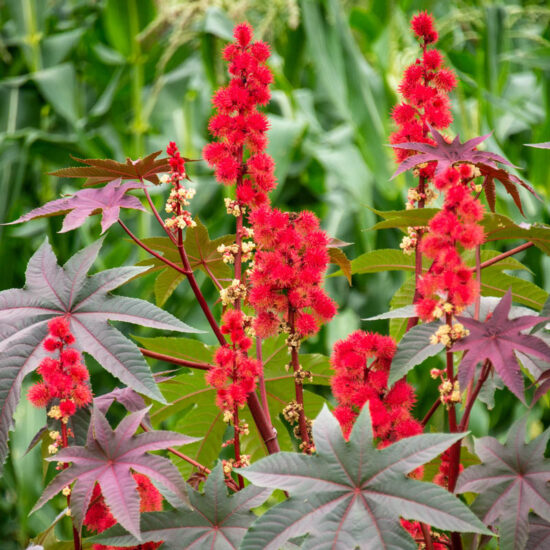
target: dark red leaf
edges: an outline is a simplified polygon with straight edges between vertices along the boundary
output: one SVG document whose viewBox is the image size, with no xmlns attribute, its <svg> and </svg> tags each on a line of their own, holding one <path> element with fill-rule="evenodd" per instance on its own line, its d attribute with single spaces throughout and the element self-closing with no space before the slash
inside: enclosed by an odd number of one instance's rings
<svg viewBox="0 0 550 550">
<path fill-rule="evenodd" d="M 392 147 L 419 152 L 405 159 L 399 166 L 392 178 L 420 164 L 431 162 L 437 162 L 436 175 L 441 173 L 456 163 L 469 163 L 477 165 L 482 164 L 497 169 L 497 163 L 513 166 L 510 162 L 498 154 L 476 150 L 477 146 L 492 134 L 487 134 L 461 143 L 458 134 L 450 144 L 435 128 L 430 127 L 430 131 L 437 145 L 416 142 L 393 144 Z"/>
<path fill-rule="evenodd" d="M 541 339 L 535 336 L 521 333 L 526 329 L 532 327 L 546 319 L 539 316 L 528 315 L 509 319 L 512 297 L 510 288 L 495 308 L 490 319 L 484 322 L 465 317 L 456 317 L 470 332 L 467 337 L 455 343 L 451 351 L 467 350 L 460 364 L 458 374 L 460 387 L 465 389 L 474 375 L 476 365 L 486 359 L 490 360 L 496 371 L 510 390 L 524 403 L 524 384 L 520 366 L 514 352 L 516 351 L 535 356 L 550 362 L 550 347 Z"/>
<path fill-rule="evenodd" d="M 550 521 L 550 461 L 544 456 L 550 433 L 549 429 L 528 444 L 525 443 L 526 418 L 515 423 L 510 430 L 505 445 L 500 444 L 496 438 L 485 437 L 475 440 L 475 451 L 483 463 L 466 469 L 459 477 L 456 490 L 458 493 L 471 492 L 479 493 L 472 508 L 483 520 L 486 525 L 498 525 L 500 537 L 499 546 L 500 550 L 531 550 L 534 546 L 526 546 L 530 529 L 528 522 L 528 513 L 532 510 L 545 519 Z"/>
<path fill-rule="evenodd" d="M 151 431 L 137 435 L 135 433 L 147 412 L 148 408 L 133 413 L 124 418 L 114 431 L 104 416 L 96 407 L 92 414 L 92 419 L 86 445 L 68 447 L 46 460 L 72 463 L 70 467 L 58 474 L 46 488 L 31 513 L 39 509 L 65 487 L 76 481 L 71 493 L 71 512 L 76 527 L 80 531 L 96 482 L 100 485 L 105 501 L 116 520 L 139 540 L 141 538 L 139 525 L 140 509 L 140 499 L 132 471 L 140 473 L 159 482 L 163 488 L 169 490 L 184 502 L 188 503 L 185 483 L 176 467 L 167 459 L 157 455 L 151 455 L 147 452 L 188 444 L 197 440 L 179 433 L 164 431 Z"/>
<path fill-rule="evenodd" d="M 167 158 L 156 159 L 162 151 L 157 151 L 141 159 L 134 161 L 128 158 L 126 159 L 126 163 L 120 163 L 116 161 L 108 159 L 80 159 L 72 156 L 73 159 L 88 166 L 63 168 L 49 174 L 60 177 L 75 178 L 87 178 L 83 186 L 91 186 L 110 181 L 117 178 L 138 180 L 142 178 L 155 184 L 159 184 L 158 173 L 170 171 L 170 166 Z"/>
</svg>

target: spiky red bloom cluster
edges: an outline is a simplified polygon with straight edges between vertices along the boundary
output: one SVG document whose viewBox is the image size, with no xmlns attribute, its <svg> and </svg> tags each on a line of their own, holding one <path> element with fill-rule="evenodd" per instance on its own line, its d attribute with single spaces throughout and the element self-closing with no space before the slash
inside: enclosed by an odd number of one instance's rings
<svg viewBox="0 0 550 550">
<path fill-rule="evenodd" d="M 438 34 L 434 27 L 433 17 L 426 12 L 420 12 L 411 19 L 411 27 L 413 31 L 417 36 L 420 39 L 426 44 L 435 43 L 438 39 Z"/>
<path fill-rule="evenodd" d="M 372 421 L 374 436 L 379 439 L 379 446 L 383 447 L 403 438 L 422 433 L 422 425 L 412 417 L 410 412 L 416 400 L 413 388 L 404 380 L 398 381 L 390 390 L 387 384 L 390 367 L 396 348 L 394 340 L 390 337 L 358 330 L 336 343 L 330 360 L 335 373 L 331 380 L 332 391 L 339 404 L 333 412 L 340 423 L 345 437 L 349 436 L 356 418 L 364 405 L 368 402 Z"/>
<path fill-rule="evenodd" d="M 451 304 L 444 309 L 449 313 L 459 312 L 474 301 L 479 290 L 471 270 L 463 261 L 457 248 L 458 244 L 465 249 L 472 249 L 484 242 L 484 229 L 477 223 L 483 218 L 483 206 L 479 200 L 472 196 L 471 182 L 474 174 L 471 165 L 463 164 L 457 167 L 452 167 L 436 178 L 435 186 L 446 194 L 443 207 L 432 219 L 429 224 L 429 230 L 421 242 L 421 251 L 434 261 L 430 271 L 421 277 L 418 289 L 422 298 L 417 302 L 417 313 L 424 320 L 431 320 L 435 316 L 440 317 L 442 313 L 439 308 L 445 304 Z"/>
<path fill-rule="evenodd" d="M 105 502 L 101 490 L 100 486 L 96 483 L 91 499 L 91 503 L 88 508 L 83 524 L 91 531 L 96 533 L 100 533 L 115 525 L 117 523 Z M 137 484 L 136 488 L 140 496 L 140 513 L 159 511 L 163 510 L 163 497 L 146 476 L 138 473 L 132 473 L 133 477 Z M 163 542 L 147 542 L 130 548 L 124 547 L 127 550 L 156 550 Z M 93 544 L 92 550 L 123 550 L 122 547 L 106 546 L 99 544 Z"/>
<path fill-rule="evenodd" d="M 275 187 L 274 163 L 271 157 L 265 153 L 267 142 L 266 132 L 269 126 L 266 116 L 258 111 L 256 107 L 267 104 L 270 98 L 269 86 L 273 79 L 271 72 L 265 63 L 270 54 L 269 48 L 264 42 L 252 42 L 252 29 L 248 24 L 244 23 L 235 27 L 234 34 L 235 42 L 227 46 L 224 51 L 224 57 L 229 63 L 229 72 L 232 76 L 229 86 L 217 90 L 212 101 L 218 113 L 210 120 L 209 127 L 210 133 L 219 140 L 208 145 L 203 150 L 204 159 L 215 169 L 215 175 L 218 181 L 227 185 L 238 183 L 236 191 L 238 200 L 244 205 L 256 206 L 267 201 L 267 193 Z M 248 157 L 244 162 L 243 152 L 247 149 Z"/>
<path fill-rule="evenodd" d="M 223 411 L 233 411 L 235 406 L 241 406 L 245 404 L 249 393 L 255 389 L 257 376 L 261 371 L 261 366 L 258 361 L 247 356 L 247 352 L 252 345 L 252 341 L 246 334 L 244 329 L 246 318 L 242 311 L 230 309 L 223 315 L 221 328 L 222 332 L 230 336 L 231 346 L 222 346 L 216 352 L 214 358 L 215 366 L 206 373 L 206 382 L 217 390 L 216 404 Z"/>
<path fill-rule="evenodd" d="M 187 177 L 185 169 L 185 160 L 181 156 L 176 143 L 172 141 L 169 144 L 166 151 L 169 156 L 169 162 L 171 170 L 173 177 L 178 175 L 180 179 L 184 179 Z"/>
<path fill-rule="evenodd" d="M 439 51 L 435 49 L 428 49 L 427 45 L 437 42 L 437 33 L 434 29 L 433 18 L 426 13 L 422 12 L 413 17 L 411 24 L 413 30 L 421 41 L 422 51 L 422 57 L 406 68 L 403 78 L 399 86 L 399 90 L 404 100 L 393 108 L 392 117 L 399 128 L 390 137 L 390 143 L 420 142 L 433 143 L 428 137 L 428 124 L 437 129 L 447 128 L 452 121 L 448 94 L 456 87 L 456 78 L 453 72 L 442 67 L 443 59 Z M 415 152 L 400 149 L 394 149 L 397 162 L 401 162 Z M 425 178 L 430 179 L 433 175 L 435 164 L 431 163 L 427 167 L 422 169 L 420 175 Z"/>
<path fill-rule="evenodd" d="M 325 232 L 320 229 L 317 217 L 312 212 L 304 211 L 297 214 L 284 212 L 265 206 L 252 212 L 250 218 L 257 250 L 254 261 L 254 267 L 250 276 L 251 289 L 249 295 L 249 302 L 257 311 L 254 327 L 257 335 L 264 338 L 276 333 L 281 321 L 289 322 L 289 311 L 294 311 L 295 330 L 302 336 L 312 335 L 319 330 L 319 322 L 329 320 L 336 314 L 336 305 L 321 287 L 323 276 L 329 262 L 327 247 L 329 240 Z"/>
<path fill-rule="evenodd" d="M 58 317 L 48 322 L 49 334 L 43 344 L 45 349 L 51 353 L 59 353 L 59 358 L 45 357 L 41 362 L 37 370 L 43 380 L 30 387 L 27 396 L 30 402 L 35 406 L 40 408 L 49 406 L 53 400 L 59 400 L 60 413 L 62 418 L 67 418 L 73 415 L 78 408 L 88 405 L 92 400 L 92 394 L 88 383 L 89 377 L 88 371 L 82 362 L 81 354 L 75 349 L 67 347 L 74 343 L 74 337 L 71 333 L 69 322 L 66 317 Z"/>
</svg>

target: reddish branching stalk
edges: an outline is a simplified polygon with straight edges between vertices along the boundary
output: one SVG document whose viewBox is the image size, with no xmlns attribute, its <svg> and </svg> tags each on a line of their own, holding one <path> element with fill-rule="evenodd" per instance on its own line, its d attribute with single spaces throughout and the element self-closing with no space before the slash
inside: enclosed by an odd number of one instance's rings
<svg viewBox="0 0 550 550">
<path fill-rule="evenodd" d="M 270 99 L 269 85 L 273 78 L 265 63 L 270 54 L 268 46 L 262 42 L 252 42 L 252 28 L 246 24 L 240 24 L 234 30 L 235 42 L 224 48 L 224 59 L 229 62 L 229 72 L 232 78 L 228 86 L 220 89 L 214 94 L 213 103 L 217 111 L 210 121 L 209 130 L 218 141 L 208 144 L 204 150 L 204 156 L 208 163 L 215 168 L 216 180 L 226 185 L 235 185 L 236 200 L 226 200 L 227 212 L 236 216 L 236 232 L 235 245 L 225 251 L 224 260 L 235 264 L 234 281 L 227 289 L 220 288 L 223 304 L 233 309 L 228 311 L 241 312 L 242 300 L 247 296 L 242 262 L 250 260 L 251 243 L 245 243 L 243 239 L 251 236 L 244 224 L 245 211 L 268 201 L 267 194 L 275 185 L 273 160 L 266 153 L 268 121 L 264 114 L 258 111 L 257 107 L 266 104 Z M 228 413 L 232 411 L 234 433 L 235 465 L 241 466 L 239 417 L 238 412 L 242 396 L 238 394 L 238 388 L 248 387 L 248 400 L 250 409 L 254 417 L 262 410 L 248 375 L 240 372 L 242 368 L 248 369 L 252 364 L 256 364 L 255 377 L 262 371 L 261 363 L 247 358 L 248 344 L 234 349 L 237 355 L 233 358 L 231 391 L 227 392 L 226 365 L 220 363 L 216 372 L 220 377 L 210 376 L 209 381 L 218 389 L 218 403 Z M 256 422 L 270 451 L 278 448 L 275 431 L 271 424 L 268 411 L 262 413 L 261 426 Z M 248 321 L 246 316 L 241 316 L 242 330 Z M 243 484 L 239 475 L 239 485 Z M 232 334 L 237 334 L 234 328 Z"/>
<path fill-rule="evenodd" d="M 160 353 L 145 349 L 140 347 L 139 349 L 142 355 L 155 359 L 162 361 L 168 362 L 175 365 L 182 366 L 194 369 L 204 370 L 208 370 L 214 366 L 207 363 L 196 362 L 188 360 L 181 359 L 170 355 Z"/>
<path fill-rule="evenodd" d="M 290 306 L 288 315 L 290 332 L 290 338 L 295 338 L 291 342 L 290 348 L 291 358 L 291 364 L 294 374 L 295 395 L 296 399 L 298 418 L 299 435 L 302 442 L 301 448 L 306 452 L 310 452 L 311 448 L 310 427 L 305 413 L 303 393 L 303 384 L 302 371 L 299 360 L 298 348 L 299 336 L 296 332 L 295 323 L 295 309 Z"/>
<path fill-rule="evenodd" d="M 485 269 L 483 268 L 489 267 L 497 263 L 506 258 L 516 254 L 533 246 L 534 246 L 534 242 L 527 242 L 497 256 L 480 264 L 480 269 Z"/>
</svg>

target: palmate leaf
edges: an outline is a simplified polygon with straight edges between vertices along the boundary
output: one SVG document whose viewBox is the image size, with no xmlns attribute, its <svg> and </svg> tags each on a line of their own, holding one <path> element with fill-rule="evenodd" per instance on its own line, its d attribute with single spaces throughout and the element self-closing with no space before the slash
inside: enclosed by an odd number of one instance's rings
<svg viewBox="0 0 550 550">
<path fill-rule="evenodd" d="M 450 351 L 467 350 L 461 361 L 458 372 L 458 377 L 461 388 L 466 388 L 475 373 L 476 364 L 488 359 L 491 363 L 506 386 L 524 403 L 524 384 L 520 366 L 514 352 L 516 351 L 535 356 L 550 362 L 550 347 L 541 338 L 520 332 L 541 322 L 541 317 L 529 315 L 509 319 L 509 315 L 512 301 L 510 289 L 495 308 L 490 319 L 483 322 L 471 318 L 460 316 L 456 318 L 470 331 L 469 335 L 454 344 Z"/>
<path fill-rule="evenodd" d="M 544 550 L 550 547 L 550 522 L 546 521 L 534 514 L 530 514 L 529 519 L 529 537 L 527 543 L 527 548 L 530 550 Z"/>
<path fill-rule="evenodd" d="M 427 143 L 407 143 L 393 144 L 392 147 L 414 151 L 418 153 L 405 159 L 399 166 L 392 178 L 407 170 L 411 169 L 420 164 L 430 162 L 437 162 L 435 174 L 440 174 L 456 163 L 470 163 L 476 165 L 484 179 L 483 186 L 491 212 L 495 210 L 495 180 L 500 181 L 508 194 L 511 196 L 521 213 L 524 214 L 517 186 L 520 185 L 541 201 L 541 198 L 531 186 L 519 178 L 498 167 L 497 163 L 513 167 L 513 165 L 503 157 L 495 153 L 476 150 L 477 146 L 488 138 L 491 134 L 484 135 L 461 143 L 458 134 L 450 144 L 435 128 L 430 127 L 430 131 L 436 144 L 435 146 Z"/>
<path fill-rule="evenodd" d="M 439 175 L 454 164 L 460 162 L 465 162 L 477 165 L 483 164 L 493 168 L 498 168 L 497 163 L 513 166 L 509 161 L 497 154 L 490 152 L 476 150 L 477 146 L 488 138 L 491 134 L 473 138 L 461 144 L 458 134 L 450 144 L 442 134 L 430 126 L 430 131 L 435 142 L 435 146 L 428 143 L 411 142 L 407 143 L 392 144 L 392 147 L 419 152 L 405 159 L 399 166 L 392 178 L 420 164 L 431 162 L 437 162 L 435 174 Z"/>
<path fill-rule="evenodd" d="M 526 418 L 514 423 L 509 432 L 505 446 L 501 444 L 493 437 L 483 437 L 475 441 L 475 452 L 482 461 L 481 465 L 473 466 L 463 471 L 458 480 L 456 489 L 457 493 L 470 492 L 479 493 L 472 508 L 482 519 L 486 525 L 498 525 L 499 529 L 501 550 L 521 550 L 534 547 L 526 545 L 529 533 L 528 514 L 531 509 L 546 520 L 550 522 L 550 461 L 544 457 L 547 443 L 550 436 L 549 429 L 528 444 L 525 443 Z"/>
<path fill-rule="evenodd" d="M 116 161 L 108 159 L 81 159 L 74 157 L 71 158 L 87 166 L 65 168 L 52 172 L 50 175 L 69 178 L 87 178 L 83 186 L 91 186 L 110 181 L 118 178 L 136 180 L 143 179 L 151 182 L 155 184 L 159 184 L 159 179 L 157 174 L 163 172 L 167 172 L 171 169 L 167 158 L 157 158 L 162 151 L 157 151 L 141 159 L 134 161 L 128 158 L 126 159 L 126 163 L 120 163 Z"/>
<path fill-rule="evenodd" d="M 192 270 L 199 269 L 210 277 L 215 277 L 218 281 L 229 280 L 232 276 L 232 269 L 223 262 L 222 256 L 216 249 L 223 244 L 227 245 L 233 243 L 235 239 L 234 235 L 225 235 L 212 241 L 204 224 L 196 217 L 196 226 L 187 228 L 184 245 Z M 185 276 L 171 268 L 156 258 L 152 257 L 140 261 L 137 265 L 154 266 L 143 273 L 144 275 L 153 272 L 159 272 L 155 282 L 155 295 L 157 306 L 162 307 Z M 161 253 L 166 258 L 176 264 L 181 264 L 179 252 L 170 239 L 166 237 L 143 238 L 144 243 L 151 248 Z"/>
<path fill-rule="evenodd" d="M 13 423 L 12 416 L 18 401 L 23 378 L 38 367 L 40 360 L 45 354 L 41 344 L 47 333 L 47 321 L 57 317 L 66 317 L 75 336 L 78 349 L 91 355 L 107 370 L 131 388 L 154 399 L 164 400 L 138 347 L 114 327 L 107 320 L 126 322 L 159 329 L 183 332 L 198 332 L 168 313 L 145 301 L 121 296 L 112 296 L 109 292 L 125 283 L 144 268 L 128 267 L 110 269 L 88 276 L 88 272 L 95 260 L 102 244 L 100 240 L 93 243 L 70 258 L 61 268 L 48 241 L 41 246 L 29 261 L 26 272 L 26 284 L 24 289 L 11 289 L 0 292 L 0 464 L 7 454 L 8 432 Z"/>
<path fill-rule="evenodd" d="M 207 384 L 202 371 L 194 371 L 190 373 L 183 373 L 158 385 L 170 403 L 166 405 L 154 404 L 151 413 L 151 420 L 154 427 L 173 418 L 177 420 L 170 428 L 198 437 L 205 436 L 202 440 L 188 447 L 186 453 L 201 463 L 207 465 L 213 464 L 219 455 L 220 448 L 227 425 L 223 420 L 223 415 L 215 403 L 216 390 Z M 264 362 L 264 376 L 271 419 L 278 433 L 278 438 L 281 448 L 289 450 L 293 448 L 290 436 L 279 415 L 283 409 L 295 396 L 293 372 L 285 370 L 285 365 L 289 363 L 288 349 L 283 338 L 264 340 L 262 347 Z M 190 339 L 173 337 L 145 338 L 135 338 L 142 346 L 153 351 L 163 352 L 184 359 L 212 363 L 212 355 L 215 348 Z M 313 374 L 313 384 L 328 386 L 333 373 L 328 357 L 318 354 L 301 354 L 300 363 L 303 369 Z M 266 454 L 255 424 L 247 408 L 238 413 L 249 425 L 250 435 L 242 440 L 242 453 L 250 454 L 253 461 Z M 307 382 L 304 386 L 304 402 L 307 413 L 313 417 L 320 411 L 324 402 L 323 398 L 309 390 Z M 191 472 L 190 464 L 174 460 L 186 476 Z M 250 356 L 255 356 L 255 351 L 251 350 Z"/>
<path fill-rule="evenodd" d="M 190 443 L 196 439 L 178 433 L 165 431 L 152 431 L 134 435 L 149 408 L 129 414 L 121 421 L 114 431 L 104 416 L 96 407 L 92 414 L 92 419 L 86 445 L 66 447 L 46 460 L 53 461 L 70 462 L 71 466 L 58 474 L 46 488 L 31 512 L 38 510 L 66 486 L 76 481 L 71 493 L 71 511 L 75 527 L 80 531 L 96 482 L 100 485 L 106 503 L 115 519 L 139 540 L 141 539 L 139 523 L 140 509 L 140 497 L 131 471 L 139 472 L 160 483 L 162 488 L 176 495 L 184 503 L 188 503 L 185 482 L 174 465 L 167 459 L 157 455 L 148 455 L 147 451 L 154 451 Z"/>
<path fill-rule="evenodd" d="M 312 456 L 283 452 L 269 456 L 238 472 L 256 485 L 283 489 L 289 492 L 291 498 L 275 506 L 259 518 L 249 530 L 242 543 L 241 550 L 276 550 L 288 539 L 302 534 L 310 533 L 302 548 L 309 549 L 341 548 L 367 550 L 401 550 L 416 549 L 417 545 L 399 524 L 400 517 L 422 521 L 441 529 L 482 533 L 489 533 L 471 511 L 454 496 L 437 485 L 407 478 L 406 474 L 435 457 L 464 436 L 464 434 L 425 434 L 404 439 L 382 450 L 375 447 L 368 407 L 364 407 L 354 426 L 349 442 L 345 441 L 338 422 L 325 406 L 314 422 L 312 430 L 317 453 Z"/>
<path fill-rule="evenodd" d="M 188 488 L 190 502 L 193 507 L 192 511 L 175 510 L 164 512 L 143 513 L 141 520 L 141 533 L 143 541 L 158 542 L 163 541 L 162 550 L 200 550 L 204 549 L 223 550 L 237 550 L 248 528 L 257 517 L 249 510 L 258 506 L 264 502 L 273 491 L 251 485 L 232 495 L 228 495 L 221 463 L 212 470 L 205 483 L 203 494 Z M 120 526 L 116 526 L 93 538 L 92 542 L 119 547 L 132 546 L 139 542 L 135 537 L 127 533 Z"/>
<path fill-rule="evenodd" d="M 128 208 L 146 211 L 138 198 L 126 194 L 128 190 L 145 187 L 140 183 L 123 183 L 120 178 L 110 182 L 104 187 L 97 189 L 84 189 L 67 198 L 63 198 L 48 202 L 44 206 L 34 209 L 16 220 L 5 225 L 15 224 L 42 217 L 66 214 L 60 234 L 80 227 L 90 215 L 102 213 L 101 229 L 102 233 L 119 220 L 120 208 Z"/>
<path fill-rule="evenodd" d="M 496 194 L 494 181 L 497 180 L 501 182 L 507 192 L 512 198 L 522 215 L 525 215 L 523 209 L 520 196 L 517 188 L 517 184 L 523 187 L 531 193 L 536 199 L 542 200 L 533 187 L 516 176 L 501 168 L 497 168 L 483 164 L 478 164 L 481 174 L 484 178 L 483 187 L 488 204 L 491 211 L 495 213 L 495 206 Z"/>
</svg>

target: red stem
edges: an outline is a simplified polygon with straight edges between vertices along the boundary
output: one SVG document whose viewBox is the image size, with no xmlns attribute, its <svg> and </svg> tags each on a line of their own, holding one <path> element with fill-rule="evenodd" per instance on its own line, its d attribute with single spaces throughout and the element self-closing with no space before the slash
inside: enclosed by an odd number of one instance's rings
<svg viewBox="0 0 550 550">
<path fill-rule="evenodd" d="M 144 186 L 144 192 L 147 199 L 149 205 L 153 213 L 159 224 L 165 232 L 170 240 L 172 241 L 174 245 L 177 245 L 176 241 L 172 233 L 166 226 L 155 206 L 152 200 L 147 188 Z M 141 183 L 145 185 L 143 178 L 140 178 Z"/>
<path fill-rule="evenodd" d="M 209 370 L 213 366 L 207 363 L 203 363 L 186 360 L 174 357 L 173 356 L 155 352 L 140 347 L 139 349 L 141 353 L 145 356 L 149 357 L 174 364 L 179 366 L 183 366 L 196 369 L 205 370 Z"/>
<path fill-rule="evenodd" d="M 482 368 L 482 372 L 473 392 L 469 395 L 465 409 L 464 413 L 459 426 L 458 431 L 465 431 L 468 427 L 469 420 L 470 414 L 476 399 L 484 383 L 487 379 L 491 369 L 491 364 L 487 359 Z"/>
<path fill-rule="evenodd" d="M 304 407 L 303 390 L 302 380 L 295 377 L 294 383 L 295 389 L 296 401 L 300 407 L 299 410 L 299 421 L 300 435 L 306 451 L 309 446 L 310 440 L 307 425 Z M 291 352 L 291 363 L 294 373 L 296 374 L 300 372 L 300 368 L 298 351 L 296 347 L 292 345 Z M 289 308 L 289 314 L 290 336 L 295 335 L 295 312 L 293 308 Z"/>
<path fill-rule="evenodd" d="M 134 241 L 139 246 L 145 250 L 150 254 L 158 259 L 170 267 L 183 274 L 189 277 L 192 271 L 187 271 L 169 260 L 153 250 L 143 243 L 138 237 L 133 234 L 129 228 L 125 225 L 123 221 L 119 219 L 118 222 L 124 230 Z"/>
<path fill-rule="evenodd" d="M 260 373 L 258 377 L 258 383 L 260 391 L 261 401 L 263 409 L 269 423 L 272 424 L 269 408 L 266 389 L 265 380 L 263 372 L 264 363 L 262 357 L 262 341 L 260 337 L 256 337 L 256 357 L 261 366 Z"/>
<path fill-rule="evenodd" d="M 441 399 L 437 397 L 437 399 L 431 407 L 428 412 L 425 416 L 421 423 L 423 427 L 425 426 L 436 411 L 441 403 Z"/>
<path fill-rule="evenodd" d="M 527 242 L 499 255 L 480 264 L 480 269 L 488 267 L 506 258 L 516 254 L 533 246 L 534 246 L 534 242 Z"/>
<path fill-rule="evenodd" d="M 433 542 L 432 539 L 429 527 L 424 523 L 421 522 L 420 525 L 421 530 L 424 538 L 426 550 L 434 550 Z"/>
</svg>

